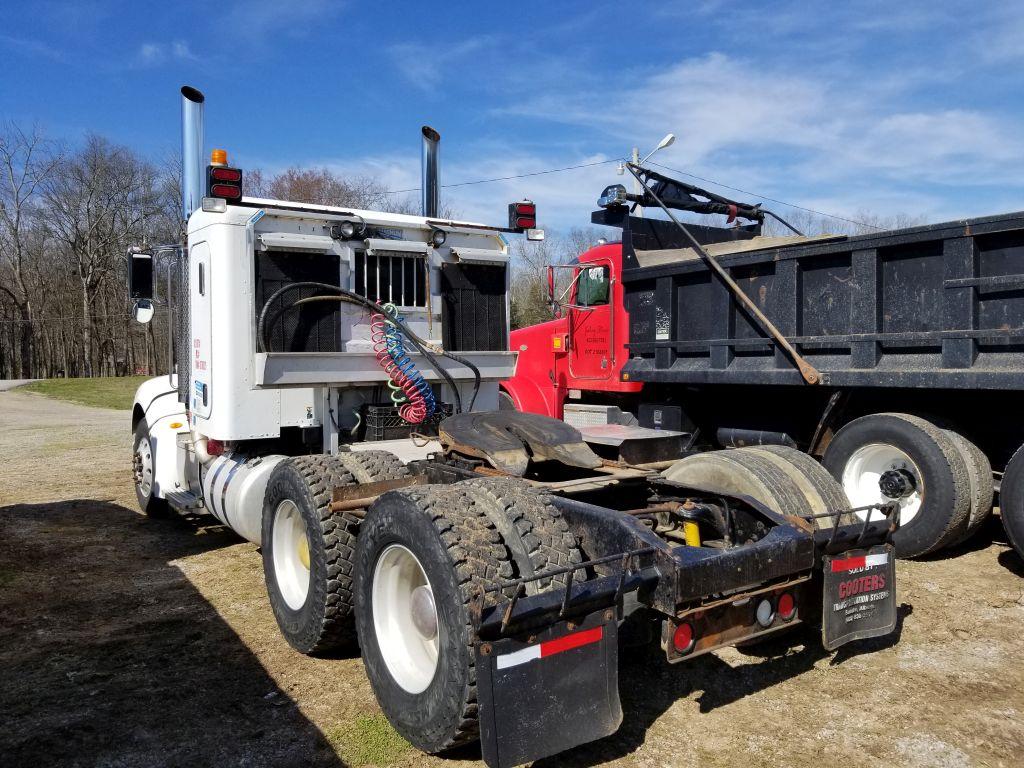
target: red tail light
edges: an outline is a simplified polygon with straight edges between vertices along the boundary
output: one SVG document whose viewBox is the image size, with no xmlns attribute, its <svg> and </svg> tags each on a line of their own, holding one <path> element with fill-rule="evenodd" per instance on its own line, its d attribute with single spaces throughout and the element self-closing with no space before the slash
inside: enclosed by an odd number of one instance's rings
<svg viewBox="0 0 1024 768">
<path fill-rule="evenodd" d="M 223 198 L 232 200 L 241 198 L 241 188 L 237 186 L 228 184 L 213 184 L 210 189 L 211 197 Z"/>
<path fill-rule="evenodd" d="M 789 593 L 784 593 L 778 598 L 777 609 L 778 614 L 782 620 L 787 621 L 791 620 L 796 615 L 796 605 L 793 596 Z"/>
<path fill-rule="evenodd" d="M 224 453 L 225 447 L 221 441 L 213 439 L 207 439 L 207 453 L 212 456 L 219 456 Z"/>
<path fill-rule="evenodd" d="M 513 203 L 509 205 L 509 228 L 518 232 L 536 228 L 536 205 L 531 200 L 524 200 L 517 203 Z"/>
<path fill-rule="evenodd" d="M 242 171 L 237 168 L 215 165 L 209 165 L 207 171 L 207 197 L 221 198 L 230 201 L 239 201 L 242 197 Z"/>
<path fill-rule="evenodd" d="M 693 650 L 696 643 L 695 633 L 693 627 L 690 623 L 683 623 L 677 626 L 673 634 L 673 644 L 678 653 L 685 654 Z"/>
<path fill-rule="evenodd" d="M 239 183 L 241 180 L 241 172 L 239 169 L 223 167 L 211 167 L 210 172 L 210 178 L 215 181 L 223 181 Z"/>
</svg>

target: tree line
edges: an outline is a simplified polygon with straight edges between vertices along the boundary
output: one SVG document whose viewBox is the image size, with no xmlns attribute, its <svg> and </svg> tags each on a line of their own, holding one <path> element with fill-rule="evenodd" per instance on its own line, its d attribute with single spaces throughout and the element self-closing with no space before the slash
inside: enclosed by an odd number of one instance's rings
<svg viewBox="0 0 1024 768">
<path fill-rule="evenodd" d="M 10 122 L 0 125 L 0 378 L 82 377 L 164 373 L 170 369 L 170 314 L 166 305 L 158 301 L 152 323 L 140 325 L 131 318 L 126 283 L 128 247 L 181 243 L 180 161 L 155 162 L 136 151 L 97 135 L 88 135 L 79 147 L 70 147 L 48 138 L 38 126 L 24 127 Z M 416 209 L 411 199 L 390 195 L 377 180 L 364 177 L 342 177 L 327 169 L 290 169 L 275 175 L 252 170 L 245 177 L 245 193 L 250 196 L 409 213 Z M 168 276 L 170 256 L 157 254 L 156 272 L 159 292 Z"/>
</svg>

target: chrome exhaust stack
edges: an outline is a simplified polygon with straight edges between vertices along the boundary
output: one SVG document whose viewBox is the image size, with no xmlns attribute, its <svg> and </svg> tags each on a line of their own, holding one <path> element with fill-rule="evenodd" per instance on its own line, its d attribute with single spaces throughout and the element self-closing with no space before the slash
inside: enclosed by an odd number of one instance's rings
<svg viewBox="0 0 1024 768">
<path fill-rule="evenodd" d="M 182 101 L 181 188 L 182 200 L 182 217 L 186 222 L 194 211 L 201 207 L 205 188 L 204 121 L 204 95 L 197 89 L 184 85 L 181 89 Z"/>
<path fill-rule="evenodd" d="M 439 151 L 440 133 L 428 126 L 422 126 L 422 159 L 421 166 L 422 178 L 421 182 L 422 198 L 422 216 L 435 219 L 438 215 L 439 199 Z"/>
</svg>

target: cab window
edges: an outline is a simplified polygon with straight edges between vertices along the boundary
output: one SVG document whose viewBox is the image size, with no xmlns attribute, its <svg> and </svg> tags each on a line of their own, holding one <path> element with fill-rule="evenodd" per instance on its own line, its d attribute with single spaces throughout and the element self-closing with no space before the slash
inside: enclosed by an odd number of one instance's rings
<svg viewBox="0 0 1024 768">
<path fill-rule="evenodd" d="M 580 306 L 597 306 L 607 304 L 609 299 L 609 270 L 607 266 L 596 266 L 581 269 L 580 275 L 577 284 L 577 294 L 575 303 Z"/>
</svg>

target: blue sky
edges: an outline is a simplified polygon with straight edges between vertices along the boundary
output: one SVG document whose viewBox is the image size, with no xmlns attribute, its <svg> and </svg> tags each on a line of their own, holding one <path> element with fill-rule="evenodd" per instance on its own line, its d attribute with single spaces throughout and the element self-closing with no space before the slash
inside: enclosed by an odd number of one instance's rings
<svg viewBox="0 0 1024 768">
<path fill-rule="evenodd" d="M 42 123 L 50 135 L 73 143 L 92 130 L 158 158 L 177 151 L 180 84 L 193 84 L 207 94 L 207 143 L 228 148 L 235 164 L 275 171 L 297 163 L 379 176 L 393 190 L 418 186 L 418 127 L 425 122 L 442 132 L 442 182 L 458 182 L 617 158 L 636 144 L 647 150 L 668 130 L 677 133 L 677 143 L 658 156 L 666 165 L 804 206 L 847 215 L 863 211 L 920 215 L 932 221 L 1024 209 L 1024 3 L 944 2 L 661 2 L 375 3 L 314 0 L 191 2 L 4 2 L 0 42 L 0 119 Z M 445 198 L 464 216 L 500 223 L 506 202 L 527 195 L 538 201 L 542 224 L 557 229 L 586 224 L 602 186 L 621 180 L 610 164 L 564 173 L 449 190 Z"/>
</svg>

